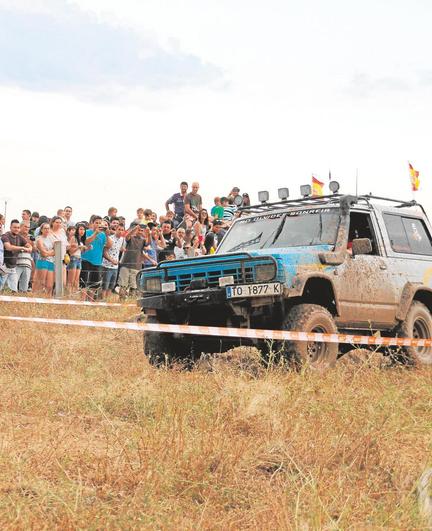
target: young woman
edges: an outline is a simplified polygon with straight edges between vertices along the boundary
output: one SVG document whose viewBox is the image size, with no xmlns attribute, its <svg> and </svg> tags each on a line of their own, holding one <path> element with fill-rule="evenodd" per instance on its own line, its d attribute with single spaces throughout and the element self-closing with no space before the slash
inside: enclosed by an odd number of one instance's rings
<svg viewBox="0 0 432 531">
<path fill-rule="evenodd" d="M 67 250 L 70 257 L 70 262 L 67 266 L 67 288 L 70 293 L 77 292 L 79 288 L 79 280 L 81 268 L 81 253 L 85 248 L 85 227 L 83 224 L 79 224 L 75 227 L 69 227 L 67 230 L 68 243 Z"/>
<path fill-rule="evenodd" d="M 193 256 L 201 256 L 206 254 L 206 249 L 204 246 L 204 239 L 202 239 L 197 235 L 195 235 L 192 240 L 192 247 L 191 247 L 193 254 Z"/>
<path fill-rule="evenodd" d="M 36 242 L 36 246 L 39 254 L 39 258 L 36 262 L 36 271 L 34 281 L 34 291 L 42 291 L 51 296 L 54 283 L 54 241 L 50 232 L 50 225 L 47 223 L 43 223 L 40 227 L 40 236 L 37 237 Z"/>
<path fill-rule="evenodd" d="M 199 212 L 197 221 L 194 223 L 193 228 L 194 233 L 197 237 L 199 241 L 199 245 L 203 244 L 207 233 L 210 229 L 210 225 L 208 211 L 205 209 L 201 209 Z"/>
<path fill-rule="evenodd" d="M 249 206 L 251 205 L 249 195 L 248 193 L 243 193 L 242 196 L 243 200 L 242 205 L 244 207 Z"/>
</svg>

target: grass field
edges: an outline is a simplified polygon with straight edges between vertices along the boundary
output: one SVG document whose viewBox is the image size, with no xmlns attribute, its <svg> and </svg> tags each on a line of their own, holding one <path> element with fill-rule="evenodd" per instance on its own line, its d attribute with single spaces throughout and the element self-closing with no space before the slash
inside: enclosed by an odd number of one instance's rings
<svg viewBox="0 0 432 531">
<path fill-rule="evenodd" d="M 418 511 L 415 490 L 420 475 L 432 461 L 432 370 L 385 369 L 342 365 L 324 374 L 307 371 L 296 373 L 277 369 L 253 373 L 222 365 L 214 372 L 151 369 L 142 353 L 142 334 L 135 332 L 94 330 L 0 322 L 0 528 L 5 529 L 115 529 L 381 529 L 425 529 Z M 124 320 L 138 312 L 133 308 L 118 310 L 1 304 L 0 314 Z"/>
</svg>

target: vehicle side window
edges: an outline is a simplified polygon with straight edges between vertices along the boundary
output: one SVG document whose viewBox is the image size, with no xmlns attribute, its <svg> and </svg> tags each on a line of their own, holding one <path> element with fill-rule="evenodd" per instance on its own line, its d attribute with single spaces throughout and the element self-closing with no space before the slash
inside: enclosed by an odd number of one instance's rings
<svg viewBox="0 0 432 531">
<path fill-rule="evenodd" d="M 426 227 L 421 219 L 401 216 L 390 214 L 383 214 L 384 221 L 387 229 L 392 249 L 396 252 L 413 254 L 432 255 L 432 248 L 431 239 Z"/>
<path fill-rule="evenodd" d="M 352 240 L 360 238 L 367 238 L 371 240 L 372 246 L 372 255 L 378 255 L 378 249 L 370 215 L 368 214 L 354 211 L 350 213 L 350 224 L 348 240 L 348 249 L 350 249 L 352 245 Z"/>
</svg>

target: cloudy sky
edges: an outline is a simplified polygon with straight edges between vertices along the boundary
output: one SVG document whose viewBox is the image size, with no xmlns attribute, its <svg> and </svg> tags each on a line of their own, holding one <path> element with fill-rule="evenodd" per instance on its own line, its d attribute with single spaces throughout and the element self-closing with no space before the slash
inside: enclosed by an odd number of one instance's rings
<svg viewBox="0 0 432 531">
<path fill-rule="evenodd" d="M 432 31 L 432 3 L 427 0 L 266 0 L 69 0 L 0 0 L 0 211 L 4 197 L 9 198 L 8 213 L 16 216 L 24 207 L 50 215 L 68 203 L 75 207 L 74 219 L 84 219 L 92 213 L 104 213 L 113 204 L 130 219 L 137 206 L 149 207 L 161 213 L 164 200 L 178 189 L 180 180 L 199 180 L 206 205 L 211 206 L 213 195 L 225 194 L 235 185 L 255 196 L 259 189 L 269 189 L 274 198 L 278 187 L 288 186 L 295 197 L 300 184 L 310 182 L 312 172 L 326 179 L 329 169 L 347 194 L 355 191 L 355 175 L 358 168 L 360 192 L 411 199 L 407 160 L 420 171 L 421 190 L 416 197 L 432 211 Z"/>
</svg>

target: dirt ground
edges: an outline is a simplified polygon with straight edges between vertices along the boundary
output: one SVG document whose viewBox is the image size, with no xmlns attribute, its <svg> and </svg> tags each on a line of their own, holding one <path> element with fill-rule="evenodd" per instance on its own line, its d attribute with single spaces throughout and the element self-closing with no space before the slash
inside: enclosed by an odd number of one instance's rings
<svg viewBox="0 0 432 531">
<path fill-rule="evenodd" d="M 431 464 L 432 422 L 431 369 L 382 368 L 379 363 L 341 363 L 333 370 L 323 373 L 309 371 L 292 372 L 276 367 L 261 371 L 224 360 L 211 368 L 202 366 L 192 371 L 153 369 L 142 355 L 142 334 L 135 332 L 96 330 L 0 322 L 0 525 L 2 529 L 163 529 L 425 529 L 419 510 L 415 491 L 421 474 Z M 0 303 L 0 315 L 25 315 L 123 321 L 137 313 L 135 309 L 99 309 L 42 306 Z"/>
</svg>

